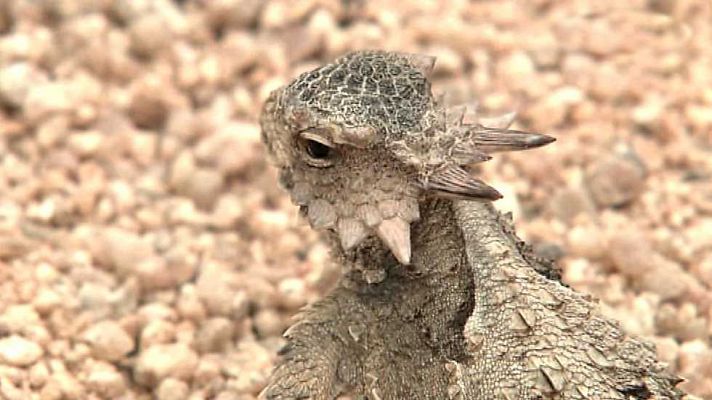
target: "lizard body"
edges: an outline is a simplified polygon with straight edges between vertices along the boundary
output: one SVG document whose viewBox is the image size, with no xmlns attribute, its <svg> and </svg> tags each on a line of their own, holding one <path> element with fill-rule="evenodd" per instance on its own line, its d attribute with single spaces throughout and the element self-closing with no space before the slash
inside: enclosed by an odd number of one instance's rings
<svg viewBox="0 0 712 400">
<path fill-rule="evenodd" d="M 680 399 L 683 394 L 674 387 L 680 380 L 666 372 L 656 358 L 653 346 L 625 335 L 618 324 L 603 317 L 592 299 L 561 284 L 551 266 L 533 258 L 521 244 L 509 222 L 487 203 L 500 197 L 499 192 L 472 176 L 466 166 L 488 160 L 491 153 L 537 147 L 554 141 L 548 136 L 509 130 L 513 114 L 491 119 L 480 119 L 471 107 L 448 108 L 433 98 L 428 77 L 435 60 L 428 56 L 371 51 L 349 54 L 328 65 L 306 73 L 271 95 L 261 116 L 263 139 L 280 173 L 281 182 L 313 226 L 331 246 L 334 258 L 344 269 L 342 284 L 303 312 L 299 321 L 286 332 L 287 343 L 263 397 L 267 399 L 390 399 Z"/>
</svg>

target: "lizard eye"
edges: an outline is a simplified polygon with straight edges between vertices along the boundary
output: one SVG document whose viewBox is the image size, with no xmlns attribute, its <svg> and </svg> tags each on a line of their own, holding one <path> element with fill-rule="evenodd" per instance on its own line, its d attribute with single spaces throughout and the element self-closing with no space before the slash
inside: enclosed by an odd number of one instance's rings
<svg viewBox="0 0 712 400">
<path fill-rule="evenodd" d="M 309 131 L 300 133 L 298 142 L 305 160 L 310 165 L 316 167 L 328 167 L 333 165 L 333 157 L 335 152 L 333 144 L 328 139 Z"/>
<path fill-rule="evenodd" d="M 310 157 L 317 159 L 326 159 L 330 154 L 331 148 L 323 144 L 313 140 L 307 140 L 306 147 L 307 152 Z"/>
</svg>

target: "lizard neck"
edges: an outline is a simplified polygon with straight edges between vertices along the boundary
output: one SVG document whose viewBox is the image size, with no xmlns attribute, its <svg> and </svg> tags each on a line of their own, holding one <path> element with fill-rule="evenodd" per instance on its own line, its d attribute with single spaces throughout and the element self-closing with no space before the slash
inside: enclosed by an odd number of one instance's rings
<svg viewBox="0 0 712 400">
<path fill-rule="evenodd" d="M 378 315 L 382 322 L 399 331 L 398 342 L 389 343 L 385 348 L 397 348 L 404 343 L 426 343 L 432 354 L 425 356 L 431 361 L 422 361 L 423 365 L 433 365 L 432 359 L 463 360 L 467 353 L 463 333 L 463 329 L 475 305 L 474 296 L 476 286 L 468 260 L 464 237 L 456 213 L 456 202 L 450 200 L 430 198 L 420 202 L 421 220 L 411 225 L 412 256 L 410 265 L 399 264 L 388 248 L 377 237 L 369 238 L 368 242 L 347 253 L 342 251 L 334 241 L 336 259 L 347 269 L 341 283 L 348 292 L 355 293 L 365 307 Z M 369 283 L 367 278 L 376 274 L 378 279 Z"/>
<path fill-rule="evenodd" d="M 412 253 L 410 265 L 403 265 L 398 262 L 387 247 L 375 236 L 368 239 L 354 249 L 344 253 L 335 236 L 329 238 L 334 256 L 345 269 L 345 284 L 355 285 L 378 283 L 391 276 L 397 276 L 401 279 L 437 278 L 452 275 L 457 268 L 466 266 L 466 251 L 461 228 L 456 216 L 454 202 L 450 200 L 434 198 L 428 198 L 421 201 L 420 206 L 421 219 L 411 225 L 411 237 Z"/>
</svg>

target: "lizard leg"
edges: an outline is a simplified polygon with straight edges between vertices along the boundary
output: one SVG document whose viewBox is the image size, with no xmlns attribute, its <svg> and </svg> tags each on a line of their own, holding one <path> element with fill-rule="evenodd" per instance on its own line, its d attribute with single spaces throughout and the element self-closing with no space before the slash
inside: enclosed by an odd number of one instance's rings
<svg viewBox="0 0 712 400">
<path fill-rule="evenodd" d="M 268 384 L 260 396 L 261 399 L 272 400 L 292 399 L 331 400 L 349 391 L 355 379 L 359 358 L 358 349 L 354 348 L 354 337 L 358 333 L 348 321 L 344 321 L 349 315 L 346 309 L 351 297 L 347 291 L 337 289 L 325 298 L 307 308 L 303 313 L 299 321 L 285 332 L 287 343 L 280 352 L 281 360 L 275 368 Z"/>
</svg>

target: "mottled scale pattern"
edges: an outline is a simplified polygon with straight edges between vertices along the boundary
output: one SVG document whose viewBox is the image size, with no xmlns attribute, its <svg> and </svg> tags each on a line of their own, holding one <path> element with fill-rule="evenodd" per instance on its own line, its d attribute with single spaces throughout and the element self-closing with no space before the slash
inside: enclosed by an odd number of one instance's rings
<svg viewBox="0 0 712 400">
<path fill-rule="evenodd" d="M 301 75 L 293 82 L 285 88 L 285 100 L 294 99 L 305 105 L 315 112 L 322 120 L 342 123 L 348 126 L 375 126 L 384 133 L 384 140 L 398 140 L 407 132 L 420 132 L 427 128 L 424 116 L 432 102 L 430 84 L 422 72 L 417 70 L 402 54 L 374 51 L 347 54 L 331 63 Z"/>
<path fill-rule="evenodd" d="M 665 366 L 657 361 L 654 346 L 624 334 L 619 323 L 603 318 L 597 306 L 589 297 L 550 280 L 533 270 L 515 245 L 516 240 L 502 241 L 500 236 L 511 236 L 500 227 L 509 223 L 490 216 L 497 214 L 485 206 L 464 202 L 456 202 L 455 209 L 465 237 L 467 257 L 471 260 L 495 260 L 472 270 L 476 288 L 474 308 L 464 327 L 464 337 L 470 344 L 468 361 L 454 364 L 450 383 L 467 399 L 595 399 L 608 400 L 679 399 L 682 393 L 674 387 L 679 379 L 665 372 Z"/>
</svg>

